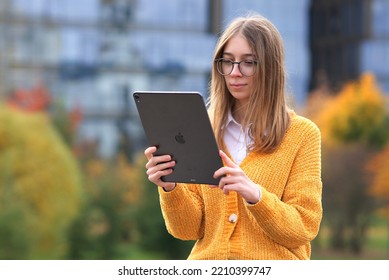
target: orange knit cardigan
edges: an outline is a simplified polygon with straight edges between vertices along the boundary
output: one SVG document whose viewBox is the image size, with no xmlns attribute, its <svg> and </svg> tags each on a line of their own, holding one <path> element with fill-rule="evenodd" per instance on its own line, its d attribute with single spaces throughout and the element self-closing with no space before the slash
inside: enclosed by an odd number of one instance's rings
<svg viewBox="0 0 389 280">
<path fill-rule="evenodd" d="M 317 235 L 322 217 L 321 146 L 320 132 L 316 125 L 311 121 L 292 112 L 290 125 L 281 144 L 277 150 L 271 154 L 249 153 L 240 166 L 251 180 L 259 185 L 263 196 L 260 201 L 253 205 L 247 203 L 234 191 L 225 196 L 219 188 L 210 188 L 206 185 L 180 184 L 171 192 L 165 192 L 159 187 L 160 200 L 162 212 L 168 231 L 177 238 L 184 240 L 197 240 L 188 258 L 191 259 L 309 259 L 311 252 L 310 243 Z"/>
</svg>

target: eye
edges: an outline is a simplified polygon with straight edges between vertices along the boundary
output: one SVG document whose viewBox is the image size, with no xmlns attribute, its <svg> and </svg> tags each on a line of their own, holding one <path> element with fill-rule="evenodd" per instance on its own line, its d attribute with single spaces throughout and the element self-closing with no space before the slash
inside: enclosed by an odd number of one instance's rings
<svg viewBox="0 0 389 280">
<path fill-rule="evenodd" d="M 247 66 L 252 66 L 256 65 L 257 62 L 253 60 L 246 60 L 242 62 Z"/>
</svg>

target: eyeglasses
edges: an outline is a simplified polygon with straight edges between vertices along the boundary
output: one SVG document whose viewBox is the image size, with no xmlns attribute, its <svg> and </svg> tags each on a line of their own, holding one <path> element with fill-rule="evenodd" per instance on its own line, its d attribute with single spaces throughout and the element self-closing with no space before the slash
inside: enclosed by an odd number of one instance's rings
<svg viewBox="0 0 389 280">
<path fill-rule="evenodd" d="M 218 72 L 222 75 L 226 76 L 231 74 L 234 68 L 234 65 L 237 64 L 240 72 L 241 72 L 241 74 L 248 77 L 254 75 L 256 71 L 257 66 L 256 68 L 258 62 L 254 60 L 245 60 L 237 62 L 232 60 L 223 58 L 220 58 L 215 60 L 217 67 Z"/>
</svg>

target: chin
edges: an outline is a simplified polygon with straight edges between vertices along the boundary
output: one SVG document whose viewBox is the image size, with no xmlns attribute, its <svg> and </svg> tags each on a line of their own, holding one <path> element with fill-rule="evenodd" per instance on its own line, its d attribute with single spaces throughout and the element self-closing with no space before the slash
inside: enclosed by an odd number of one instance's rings
<svg viewBox="0 0 389 280">
<path fill-rule="evenodd" d="M 250 96 L 251 95 L 246 92 L 230 91 L 231 95 L 236 99 L 240 101 L 248 101 Z"/>
</svg>

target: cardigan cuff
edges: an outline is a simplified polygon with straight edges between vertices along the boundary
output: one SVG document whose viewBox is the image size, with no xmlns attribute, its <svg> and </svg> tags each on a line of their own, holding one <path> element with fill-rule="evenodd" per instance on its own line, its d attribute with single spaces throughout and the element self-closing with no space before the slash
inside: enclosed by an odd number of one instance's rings
<svg viewBox="0 0 389 280">
<path fill-rule="evenodd" d="M 257 183 L 258 188 L 259 198 L 257 202 L 256 203 L 252 203 L 248 202 L 244 199 L 244 201 L 247 207 L 248 205 L 249 207 L 257 205 L 262 199 L 262 189 L 261 191 L 262 186 L 258 184 Z"/>
<path fill-rule="evenodd" d="M 181 207 L 185 205 L 186 204 L 185 199 L 186 195 L 184 189 L 184 185 L 177 184 L 175 188 L 167 193 L 162 187 L 158 187 L 158 191 L 160 196 L 160 201 L 163 206 L 168 209 L 176 209 Z"/>
</svg>

